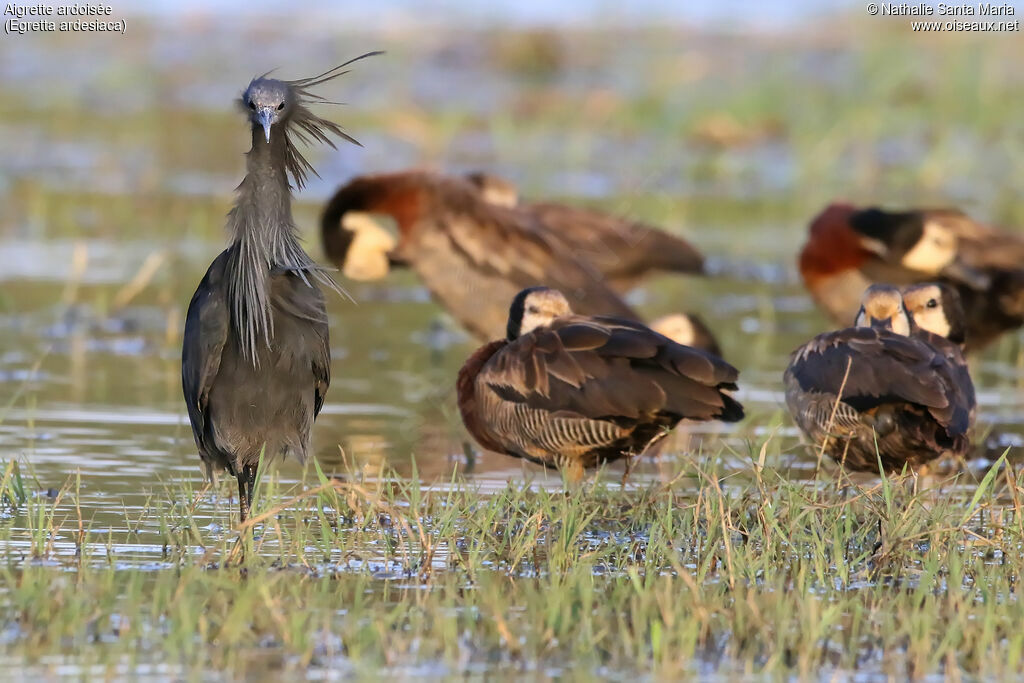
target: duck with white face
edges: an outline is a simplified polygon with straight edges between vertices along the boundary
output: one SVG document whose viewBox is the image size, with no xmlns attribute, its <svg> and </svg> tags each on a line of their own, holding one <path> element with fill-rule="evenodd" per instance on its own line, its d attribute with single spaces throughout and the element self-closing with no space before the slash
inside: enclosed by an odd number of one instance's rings
<svg viewBox="0 0 1024 683">
<path fill-rule="evenodd" d="M 974 392 L 957 346 L 916 326 L 898 288 L 878 284 L 865 291 L 855 327 L 819 335 L 794 351 L 784 376 L 787 406 L 796 423 L 816 451 L 820 449 L 849 470 L 876 472 L 900 472 L 904 467 L 915 470 L 944 455 L 963 457 L 970 445 L 968 433 L 974 421 Z"/>
<path fill-rule="evenodd" d="M 506 338 L 481 347 L 465 362 L 457 381 L 459 407 L 465 426 L 479 444 L 489 450 L 559 468 L 571 482 L 580 480 L 585 468 L 639 455 L 662 438 L 682 419 L 736 421 L 743 417 L 743 408 L 728 392 L 735 389 L 739 371 L 712 354 L 677 344 L 639 323 L 611 317 L 576 315 L 562 293 L 543 286 L 520 291 L 510 306 Z"/>
<path fill-rule="evenodd" d="M 925 283 L 905 288 L 903 292 L 904 305 L 917 327 L 963 347 L 966 341 L 965 314 L 959 295 L 954 289 L 947 285 L 939 283 Z"/>
<path fill-rule="evenodd" d="M 650 325 L 651 329 L 682 345 L 704 350 L 723 358 L 722 352 L 717 340 L 710 329 L 698 315 L 685 313 L 674 313 L 662 316 L 652 321 Z"/>
<path fill-rule="evenodd" d="M 484 200 L 491 204 L 508 208 L 514 207 L 519 204 L 519 195 L 518 190 L 512 182 L 494 174 L 479 171 L 466 174 L 465 179 L 477 186 Z"/>
<path fill-rule="evenodd" d="M 964 319 L 968 350 L 980 349 L 1002 334 L 1024 324 L 1024 238 L 986 226 L 953 209 L 923 209 L 903 211 L 889 211 L 876 208 L 862 209 L 844 204 L 832 204 L 811 223 L 808 239 L 799 256 L 800 272 L 806 286 L 818 304 L 837 322 L 843 323 L 854 310 L 860 293 L 872 283 L 889 282 L 904 286 L 931 282 L 949 287 L 959 295 L 967 314 Z"/>
<path fill-rule="evenodd" d="M 568 301 L 560 291 L 544 287 L 536 287 L 523 290 L 513 301 L 510 308 L 507 332 L 507 341 L 513 341 L 523 335 L 528 334 L 541 327 L 548 327 L 558 319 L 573 315 Z"/>
<path fill-rule="evenodd" d="M 542 281 L 561 290 L 576 312 L 640 320 L 640 315 L 619 296 L 652 271 L 703 274 L 704 256 L 685 240 L 649 225 L 588 209 L 561 204 L 521 202 L 513 184 L 484 172 L 459 177 L 420 169 L 356 177 L 339 189 L 325 207 L 320 221 L 324 252 L 346 275 L 360 280 L 386 276 L 391 268 L 412 269 L 437 302 L 471 334 L 485 341 L 501 335 L 507 324 L 506 303 L 524 288 Z M 716 353 L 719 347 L 707 327 L 702 325 L 700 333 L 689 337 L 693 344 Z M 384 222 L 394 225 L 395 239 L 380 230 Z"/>
</svg>

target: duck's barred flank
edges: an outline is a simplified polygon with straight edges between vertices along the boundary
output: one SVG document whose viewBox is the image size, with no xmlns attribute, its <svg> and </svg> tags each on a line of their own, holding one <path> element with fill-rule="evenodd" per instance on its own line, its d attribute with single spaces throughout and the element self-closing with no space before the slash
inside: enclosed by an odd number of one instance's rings
<svg viewBox="0 0 1024 683">
<path fill-rule="evenodd" d="M 504 434 L 518 451 L 532 458 L 543 460 L 543 453 L 574 453 L 608 446 L 628 435 L 628 430 L 605 420 L 595 420 L 582 417 L 553 417 L 546 411 L 529 407 L 524 403 L 513 403 L 501 400 L 494 391 L 483 391 L 479 410 L 484 417 L 492 426 L 494 431 Z"/>
</svg>

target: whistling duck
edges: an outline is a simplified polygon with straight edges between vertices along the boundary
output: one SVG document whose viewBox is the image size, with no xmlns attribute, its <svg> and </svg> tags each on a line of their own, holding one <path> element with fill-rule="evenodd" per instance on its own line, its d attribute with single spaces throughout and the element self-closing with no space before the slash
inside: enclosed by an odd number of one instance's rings
<svg viewBox="0 0 1024 683">
<path fill-rule="evenodd" d="M 488 344 L 473 353 L 460 371 L 457 380 L 458 404 L 465 426 L 483 448 L 562 469 L 569 481 L 579 481 L 585 468 L 639 454 L 666 435 L 681 419 L 737 421 L 743 418 L 743 407 L 726 392 L 735 389 L 739 371 L 712 354 L 677 344 L 639 323 L 610 317 L 574 315 L 566 298 L 558 291 L 543 287 L 525 289 L 512 299 L 505 338 Z"/>
<path fill-rule="evenodd" d="M 855 327 L 822 334 L 794 351 L 784 376 L 787 406 L 799 428 L 815 446 L 852 471 L 878 471 L 879 459 L 885 472 L 900 471 L 905 465 L 913 470 L 945 454 L 962 457 L 969 447 L 968 432 L 974 417 L 974 392 L 957 346 L 950 342 L 941 345 L 939 336 L 917 328 L 908 314 L 898 288 L 876 284 L 865 291 Z"/>
<path fill-rule="evenodd" d="M 984 347 L 1004 332 L 1024 326 L 1024 238 L 1001 232 L 973 221 L 963 213 L 953 210 L 920 210 L 892 212 L 875 209 L 859 209 L 846 204 L 832 204 L 816 217 L 810 226 L 809 237 L 800 255 L 799 266 L 805 284 L 817 303 L 838 323 L 847 324 L 857 309 L 860 293 L 870 284 L 881 281 L 902 284 L 935 281 L 954 287 L 963 303 L 968 350 Z"/>
<path fill-rule="evenodd" d="M 474 335 L 487 340 L 502 336 L 506 321 L 505 303 L 524 287 L 544 283 L 559 287 L 580 312 L 605 313 L 636 320 L 639 316 L 605 284 L 601 275 L 591 265 L 568 252 L 534 218 L 520 211 L 485 203 L 476 187 L 465 179 L 423 171 L 360 176 L 341 188 L 326 206 L 321 220 L 323 243 L 327 256 L 349 274 L 365 261 L 376 276 L 388 270 L 383 265 L 411 267 L 437 301 Z M 396 243 L 380 234 L 384 231 L 371 220 L 371 213 L 389 216 L 397 223 L 398 238 Z"/>
<path fill-rule="evenodd" d="M 508 181 L 492 174 L 477 172 L 465 176 L 479 188 L 482 197 L 494 206 L 517 207 L 529 213 L 545 226 L 575 254 L 585 258 L 597 268 L 617 291 L 624 292 L 635 286 L 643 276 L 655 271 L 700 274 L 704 273 L 704 258 L 698 250 L 686 241 L 651 225 L 607 214 L 593 209 L 550 202 L 521 203 L 515 186 Z"/>
</svg>

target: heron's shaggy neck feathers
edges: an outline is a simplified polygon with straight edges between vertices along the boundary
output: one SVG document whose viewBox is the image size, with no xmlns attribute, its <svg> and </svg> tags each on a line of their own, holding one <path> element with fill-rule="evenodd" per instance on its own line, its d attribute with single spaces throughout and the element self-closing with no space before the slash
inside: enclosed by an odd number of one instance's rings
<svg viewBox="0 0 1024 683">
<path fill-rule="evenodd" d="M 274 330 L 270 286 L 271 274 L 292 271 L 310 286 L 315 286 L 306 276 L 311 273 L 315 280 L 335 290 L 341 291 L 328 273 L 311 259 L 301 246 L 291 212 L 291 189 L 288 181 L 289 151 L 294 149 L 289 138 L 289 127 L 273 131 L 270 143 L 266 141 L 263 129 L 254 125 L 252 132 L 252 147 L 247 156 L 247 174 L 238 188 L 236 204 L 229 215 L 228 224 L 233 243 L 237 245 L 229 285 L 232 322 L 239 339 L 244 356 L 256 364 L 258 344 L 264 343 L 271 348 Z"/>
<path fill-rule="evenodd" d="M 244 356 L 256 365 L 258 345 L 263 342 L 271 349 L 274 333 L 271 294 L 271 278 L 275 273 L 293 272 L 311 287 L 316 286 L 309 277 L 340 293 L 344 293 L 325 270 L 312 261 L 301 247 L 291 213 L 291 188 L 289 176 L 297 189 L 303 188 L 308 173 L 317 173 L 295 146 L 296 140 L 305 144 L 320 142 L 335 146 L 331 136 L 359 144 L 336 124 L 314 114 L 307 105 L 327 101 L 310 90 L 347 72 L 342 69 L 352 62 L 380 53 L 370 52 L 314 77 L 284 82 L 289 90 L 290 110 L 287 117 L 272 128 L 269 143 L 261 125 L 252 125 L 252 147 L 247 155 L 247 174 L 238 188 L 237 202 L 229 215 L 228 224 L 235 250 L 229 273 L 228 293 L 232 320 Z"/>
</svg>

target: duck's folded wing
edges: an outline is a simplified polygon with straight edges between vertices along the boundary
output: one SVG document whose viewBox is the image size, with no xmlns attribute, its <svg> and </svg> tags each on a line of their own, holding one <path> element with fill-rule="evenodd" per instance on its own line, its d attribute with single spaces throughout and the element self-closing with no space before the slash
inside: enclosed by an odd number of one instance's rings
<svg viewBox="0 0 1024 683">
<path fill-rule="evenodd" d="M 576 207 L 553 203 L 534 203 L 528 209 L 557 237 L 569 247 L 579 250 L 580 255 L 593 264 L 607 277 L 615 278 L 640 275 L 653 268 L 689 273 L 702 273 L 704 269 L 704 256 L 685 240 L 653 226 L 586 208 Z"/>
<path fill-rule="evenodd" d="M 575 252 L 547 234 L 529 214 L 521 209 L 500 207 L 477 201 L 460 211 L 448 212 L 442 222 L 443 228 L 454 246 L 477 268 L 484 272 L 495 273 L 523 288 L 539 285 L 551 286 L 563 292 L 578 313 L 615 315 L 634 319 L 638 316 L 607 284 L 601 272 L 582 255 Z"/>
<path fill-rule="evenodd" d="M 796 351 L 788 372 L 802 390 L 839 396 L 843 402 L 862 412 L 884 403 L 905 402 L 925 407 L 941 424 L 950 426 L 960 421 L 960 411 L 951 399 L 956 393 L 952 369 L 941 353 L 918 339 L 871 328 L 855 328 L 821 335 Z"/>
<path fill-rule="evenodd" d="M 589 418 L 635 420 L 661 412 L 686 418 L 739 420 L 742 416 L 742 407 L 722 390 L 735 388 L 736 370 L 715 356 L 676 344 L 646 328 L 622 320 L 617 323 L 576 317 L 523 337 L 513 343 L 485 369 L 485 381 L 505 400 L 525 403 L 531 407 L 551 411 L 566 411 Z"/>
</svg>

